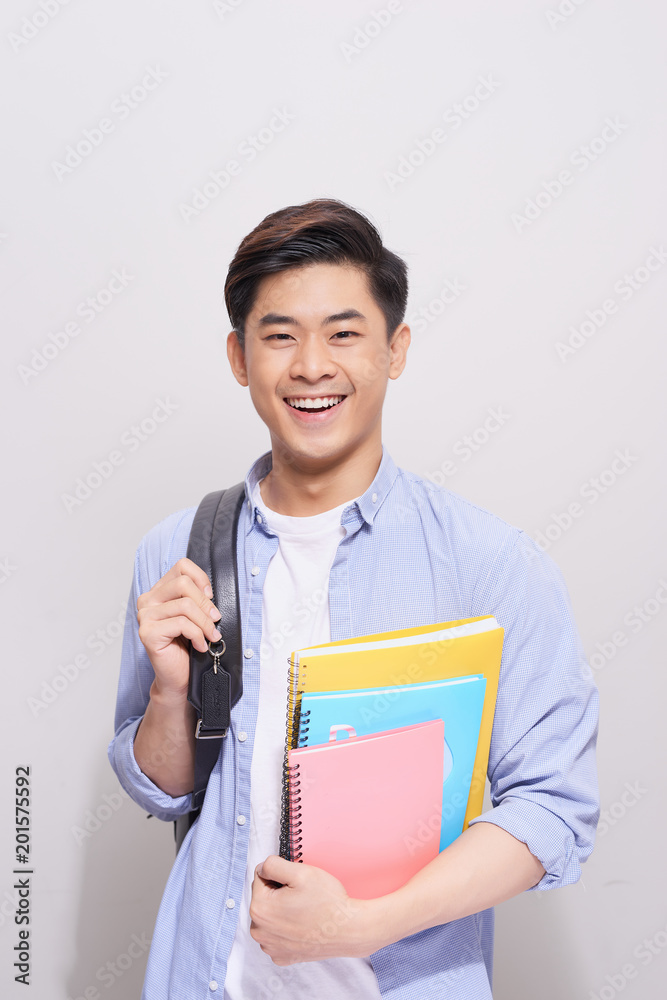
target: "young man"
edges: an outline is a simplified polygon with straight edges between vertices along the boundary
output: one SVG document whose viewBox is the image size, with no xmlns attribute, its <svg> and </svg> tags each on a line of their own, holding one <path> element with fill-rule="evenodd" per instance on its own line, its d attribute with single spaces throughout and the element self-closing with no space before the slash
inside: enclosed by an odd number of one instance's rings
<svg viewBox="0 0 667 1000">
<path fill-rule="evenodd" d="M 387 383 L 402 373 L 411 336 L 404 318 L 407 295 L 406 264 L 385 248 L 371 222 L 342 202 L 320 199 L 270 214 L 243 240 L 230 267 L 224 295 L 234 329 L 228 338 L 229 364 L 269 430 L 272 448 L 249 471 L 237 538 L 244 660 L 242 693 L 208 785 L 202 813 L 176 858 L 159 912 L 145 980 L 144 1000 L 208 998 L 366 998 L 491 998 L 493 905 L 525 890 L 546 889 L 575 882 L 592 846 L 598 811 L 594 755 L 598 695 L 582 669 L 584 661 L 564 584 L 555 566 L 527 536 L 489 513 L 395 466 L 382 444 L 381 417 Z M 506 630 L 488 772 L 493 806 L 401 889 L 376 900 L 350 900 L 338 880 L 318 868 L 286 861 L 277 855 L 288 654 L 294 649 L 357 635 L 489 614 Z M 219 636 L 209 579 L 185 555 L 194 508 L 168 517 L 146 536 L 138 549 L 125 637 L 111 762 L 124 788 L 145 810 L 168 821 L 188 811 L 193 783 L 194 720 L 187 698 L 188 640 L 202 651 Z"/>
</svg>

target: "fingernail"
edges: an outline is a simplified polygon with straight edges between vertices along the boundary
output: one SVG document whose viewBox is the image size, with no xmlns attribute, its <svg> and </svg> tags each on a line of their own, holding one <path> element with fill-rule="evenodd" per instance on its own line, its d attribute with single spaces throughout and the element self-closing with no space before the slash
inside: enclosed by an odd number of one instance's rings
<svg viewBox="0 0 667 1000">
<path fill-rule="evenodd" d="M 211 599 L 212 599 L 213 595 L 213 592 L 211 586 L 207 584 L 204 590 L 205 596 L 206 596 Z"/>
<path fill-rule="evenodd" d="M 213 641 L 217 642 L 218 641 L 222 638 L 222 634 L 216 629 L 213 633 Z"/>
<path fill-rule="evenodd" d="M 210 616 L 214 621 L 218 621 L 220 619 L 221 615 L 220 611 L 216 607 L 212 607 L 209 612 Z"/>
</svg>

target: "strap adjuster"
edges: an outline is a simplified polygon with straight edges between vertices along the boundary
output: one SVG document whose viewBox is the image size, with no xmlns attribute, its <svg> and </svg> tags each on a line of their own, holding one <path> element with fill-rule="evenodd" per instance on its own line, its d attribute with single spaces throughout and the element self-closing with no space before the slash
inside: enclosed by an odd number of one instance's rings
<svg viewBox="0 0 667 1000">
<path fill-rule="evenodd" d="M 195 731 L 195 739 L 220 739 L 226 737 L 229 728 L 219 729 L 213 729 L 202 731 L 201 732 L 202 722 L 201 718 L 198 719 Z"/>
</svg>

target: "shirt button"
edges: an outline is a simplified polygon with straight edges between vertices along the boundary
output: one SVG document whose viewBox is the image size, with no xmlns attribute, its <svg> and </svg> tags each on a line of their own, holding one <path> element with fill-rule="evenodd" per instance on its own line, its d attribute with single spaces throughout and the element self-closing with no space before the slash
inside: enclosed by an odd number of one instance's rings
<svg viewBox="0 0 667 1000">
<path fill-rule="evenodd" d="M 244 657 L 250 659 L 248 658 L 252 658 L 254 654 L 252 649 L 249 648 L 244 651 Z"/>
<path fill-rule="evenodd" d="M 209 982 L 209 990 L 213 991 L 213 992 L 217 991 L 218 987 L 218 985 L 217 981 L 213 980 Z"/>
<path fill-rule="evenodd" d="M 256 516 L 256 522 L 260 525 L 263 521 L 262 515 L 258 513 Z"/>
<path fill-rule="evenodd" d="M 240 731 L 238 734 L 238 740 L 242 742 L 244 742 L 247 738 L 247 733 L 244 731 Z"/>
<path fill-rule="evenodd" d="M 377 493 L 373 493 L 372 496 L 372 502 L 375 503 L 377 502 Z"/>
<path fill-rule="evenodd" d="M 233 909 L 235 905 L 235 903 L 234 899 L 230 898 L 226 900 L 226 907 L 229 909 Z"/>
<path fill-rule="evenodd" d="M 247 818 L 243 815 L 239 815 L 238 817 L 237 815 L 237 823 L 240 827 L 241 826 L 245 825 L 246 819 Z"/>
<path fill-rule="evenodd" d="M 256 565 L 251 568 L 251 575 L 253 576 L 257 576 L 260 572 L 260 567 Z M 261 520 L 261 517 L 257 519 Z"/>
</svg>

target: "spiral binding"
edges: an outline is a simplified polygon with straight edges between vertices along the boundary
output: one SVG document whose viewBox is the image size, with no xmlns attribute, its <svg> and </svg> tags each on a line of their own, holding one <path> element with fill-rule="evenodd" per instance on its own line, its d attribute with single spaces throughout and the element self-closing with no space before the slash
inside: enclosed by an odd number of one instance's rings
<svg viewBox="0 0 667 1000">
<path fill-rule="evenodd" d="M 301 832 L 302 828 L 301 806 L 299 764 L 288 769 L 289 773 L 289 815 L 288 844 L 290 856 L 289 860 L 302 863 L 302 852 L 301 848 L 302 840 Z"/>
<path fill-rule="evenodd" d="M 306 664 L 299 666 L 291 656 L 288 660 L 288 689 L 286 723 L 286 737 L 283 762 L 281 796 L 281 811 L 279 849 L 280 856 L 287 860 L 297 860 L 293 855 L 293 841 L 291 829 L 291 812 L 290 793 L 291 779 L 288 753 L 290 749 L 296 749 L 300 744 L 300 719 L 301 697 L 305 688 Z"/>
<path fill-rule="evenodd" d="M 309 727 L 310 729 L 309 722 L 311 711 L 307 710 L 306 712 L 300 713 L 300 720 L 298 736 L 298 747 L 300 748 L 307 745 Z"/>
</svg>

